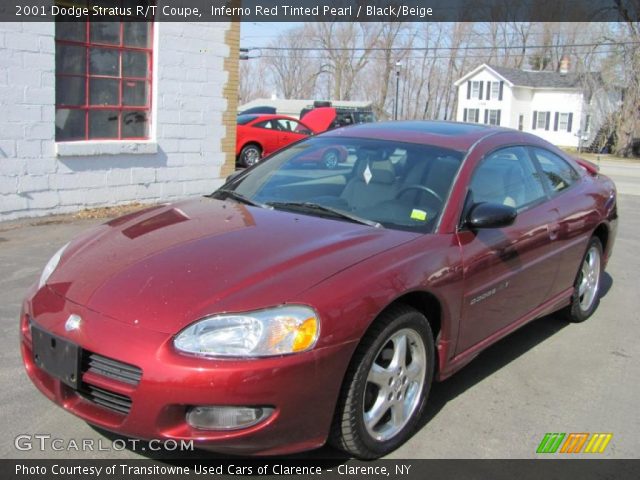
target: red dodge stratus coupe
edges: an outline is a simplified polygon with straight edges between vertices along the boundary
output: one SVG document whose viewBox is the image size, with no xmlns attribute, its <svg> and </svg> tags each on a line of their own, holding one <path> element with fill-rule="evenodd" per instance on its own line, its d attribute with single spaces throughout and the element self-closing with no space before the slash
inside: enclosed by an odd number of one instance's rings
<svg viewBox="0 0 640 480">
<path fill-rule="evenodd" d="M 572 322 L 583 322 L 597 308 L 603 271 L 613 247 L 617 222 L 615 186 L 589 163 L 574 160 L 540 138 L 517 131 L 469 124 L 426 122 L 395 122 L 363 125 L 331 131 L 288 147 L 236 176 L 208 197 L 155 207 L 108 222 L 74 239 L 53 256 L 24 302 L 21 318 L 21 349 L 27 373 L 39 390 L 59 405 L 92 424 L 133 437 L 189 439 L 210 450 L 258 454 L 280 454 L 316 448 L 328 441 L 356 457 L 373 458 L 386 454 L 408 439 L 420 423 L 432 382 L 449 377 L 489 345 L 536 318 L 559 310 Z M 336 146 L 352 152 L 344 170 L 296 168 L 297 159 Z"/>
</svg>

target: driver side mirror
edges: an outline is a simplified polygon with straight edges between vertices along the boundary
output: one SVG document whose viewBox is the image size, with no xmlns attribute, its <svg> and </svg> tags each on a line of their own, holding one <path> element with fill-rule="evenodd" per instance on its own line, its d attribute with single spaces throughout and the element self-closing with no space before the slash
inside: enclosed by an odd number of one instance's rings
<svg viewBox="0 0 640 480">
<path fill-rule="evenodd" d="M 466 225 L 473 229 L 501 228 L 512 225 L 517 215 L 517 210 L 513 207 L 497 203 L 483 202 L 475 205 L 471 208 L 467 216 Z"/>
</svg>

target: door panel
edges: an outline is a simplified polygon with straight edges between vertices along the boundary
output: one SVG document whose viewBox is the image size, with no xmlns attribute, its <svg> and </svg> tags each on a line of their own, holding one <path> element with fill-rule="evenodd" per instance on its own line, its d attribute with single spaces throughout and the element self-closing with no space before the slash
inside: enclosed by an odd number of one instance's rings
<svg viewBox="0 0 640 480">
<path fill-rule="evenodd" d="M 557 233 L 558 211 L 549 201 L 535 165 L 527 150 L 522 147 L 511 147 L 495 151 L 482 161 L 472 176 L 469 195 L 473 203 L 489 202 L 512 206 L 518 211 L 515 222 L 509 227 L 458 232 L 464 264 L 464 292 L 462 300 L 462 321 L 457 349 L 458 353 L 485 339 L 497 331 L 518 320 L 541 304 L 554 281 L 557 269 L 557 260 L 551 238 Z"/>
<path fill-rule="evenodd" d="M 461 232 L 459 238 L 462 249 L 465 283 L 462 310 L 463 318 L 457 352 L 463 351 L 525 315 L 542 303 L 555 277 L 557 267 L 547 225 L 557 218 L 557 212 L 543 204 L 518 216 L 511 227 Z"/>
</svg>

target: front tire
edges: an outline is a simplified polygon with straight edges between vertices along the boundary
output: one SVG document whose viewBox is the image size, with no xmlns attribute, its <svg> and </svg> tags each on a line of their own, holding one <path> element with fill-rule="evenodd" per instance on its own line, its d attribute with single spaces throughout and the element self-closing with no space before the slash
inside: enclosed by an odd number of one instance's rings
<svg viewBox="0 0 640 480">
<path fill-rule="evenodd" d="M 329 443 L 356 457 L 364 459 L 378 458 L 396 449 L 413 434 L 421 419 L 434 374 L 435 352 L 433 336 L 426 317 L 411 307 L 400 305 L 384 311 L 366 333 L 356 351 L 348 369 L 339 398 Z"/>
<path fill-rule="evenodd" d="M 593 314 L 599 303 L 599 299 L 603 269 L 603 249 L 600 240 L 596 237 L 592 237 L 589 243 L 575 280 L 573 293 L 570 305 L 564 309 L 565 316 L 570 322 L 577 323 L 583 322 Z"/>
<path fill-rule="evenodd" d="M 333 149 L 331 149 L 324 153 L 323 158 L 323 165 L 328 169 L 334 169 L 338 166 L 339 162 L 339 152 Z"/>
<path fill-rule="evenodd" d="M 262 155 L 262 150 L 258 145 L 254 144 L 250 144 L 243 147 L 240 154 L 240 163 L 245 167 L 250 167 L 259 162 Z"/>
</svg>

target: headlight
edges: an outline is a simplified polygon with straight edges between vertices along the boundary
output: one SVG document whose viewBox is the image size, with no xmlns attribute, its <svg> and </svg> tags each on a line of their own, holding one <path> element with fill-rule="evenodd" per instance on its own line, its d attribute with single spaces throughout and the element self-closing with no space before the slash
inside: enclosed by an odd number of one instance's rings
<svg viewBox="0 0 640 480">
<path fill-rule="evenodd" d="M 310 349 L 315 345 L 320 329 L 320 320 L 313 309 L 303 306 L 283 306 L 270 309 L 240 314 L 226 314 L 213 316 L 199 321 L 188 327 L 175 337 L 173 346 L 180 351 L 205 356 L 240 357 L 262 357 L 302 352 Z"/>
<path fill-rule="evenodd" d="M 38 289 L 42 288 L 48 280 L 51 275 L 56 269 L 63 254 L 69 243 L 67 243 L 56 252 L 51 258 L 46 265 L 40 277 L 38 285 Z"/>
</svg>

